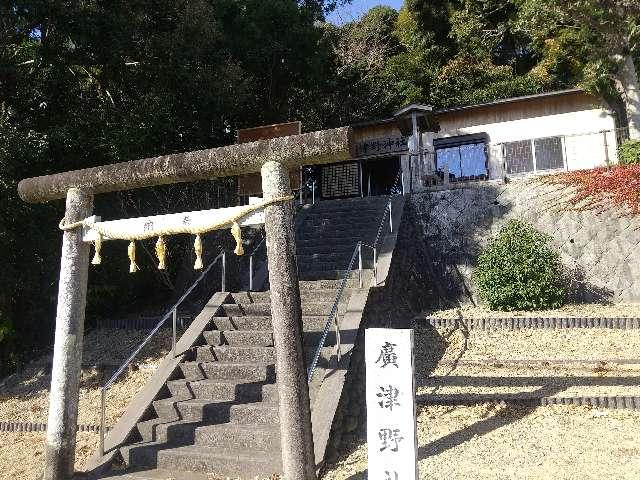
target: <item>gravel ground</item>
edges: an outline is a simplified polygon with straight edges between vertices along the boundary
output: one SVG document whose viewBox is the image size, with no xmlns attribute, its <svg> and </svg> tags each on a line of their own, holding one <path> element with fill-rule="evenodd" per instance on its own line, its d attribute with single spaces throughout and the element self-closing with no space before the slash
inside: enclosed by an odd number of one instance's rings
<svg viewBox="0 0 640 480">
<path fill-rule="evenodd" d="M 41 475 L 44 464 L 44 441 L 47 434 L 41 433 L 11 432 L 13 433 L 1 432 L 0 437 L 0 480 L 36 480 Z M 86 461 L 97 447 L 98 435 L 91 433 L 78 432 L 77 438 L 76 469 L 83 469 Z"/>
<path fill-rule="evenodd" d="M 505 361 L 512 359 L 548 360 L 553 359 L 578 360 L 640 359 L 640 330 L 596 329 L 568 329 L 546 330 L 539 329 L 505 330 L 500 329 L 490 330 L 435 329 L 429 327 L 416 329 L 415 338 L 416 349 L 415 354 L 417 362 L 454 361 L 459 359 L 468 361 L 491 360 Z"/>
<path fill-rule="evenodd" d="M 604 478 L 620 480 L 634 480 L 640 476 L 640 449 L 638 445 L 637 425 L 640 420 L 640 412 L 609 410 L 604 411 L 580 407 L 555 406 L 530 409 L 494 406 L 490 403 L 471 407 L 421 407 L 418 413 L 419 472 L 421 480 L 507 480 L 516 479 L 539 480 L 600 480 Z M 346 453 L 335 464 L 329 465 L 322 480 L 364 480 L 367 463 L 366 442 L 357 442 L 349 446 Z"/>
<path fill-rule="evenodd" d="M 34 362 L 7 382 L 0 390 L 0 420 L 46 423 L 48 412 L 48 395 L 51 377 L 46 357 Z M 113 425 L 122 414 L 131 399 L 153 374 L 154 369 L 168 350 L 166 346 L 170 341 L 170 332 L 161 332 L 159 337 L 142 351 L 136 364 L 137 370 L 126 370 L 108 390 L 106 416 L 108 425 Z M 83 359 L 84 364 L 117 364 L 137 346 L 145 336 L 144 332 L 117 330 L 96 330 L 87 335 Z M 109 368 L 93 367 L 83 369 L 80 396 L 78 423 L 98 425 L 100 421 L 100 387 L 114 371 L 113 367 Z M 158 353 L 152 354 L 154 348 Z"/>
<path fill-rule="evenodd" d="M 90 332 L 84 342 L 83 364 L 98 365 L 90 368 L 83 368 L 80 396 L 78 424 L 100 425 L 100 387 L 114 371 L 113 367 L 104 368 L 99 366 L 120 364 L 146 336 L 147 332 L 103 329 Z M 0 388 L 0 421 L 18 421 L 40 423 L 47 423 L 48 405 L 48 393 L 50 386 L 50 356 L 45 356 L 35 361 L 10 379 Z M 108 426 L 113 426 L 123 413 L 132 398 L 150 378 L 161 359 L 169 351 L 170 332 L 162 331 L 140 354 L 135 364 L 138 368 L 125 371 L 109 390 L 107 399 L 106 418 Z M 33 480 L 41 474 L 43 463 L 45 433 L 10 432 L 0 432 L 0 479 Z M 94 433 L 79 432 L 76 456 L 76 469 L 83 469 L 86 461 L 97 447 L 98 436 Z"/>
<path fill-rule="evenodd" d="M 565 318 L 581 317 L 590 318 L 640 318 L 640 304 L 568 304 L 558 309 L 538 311 L 515 311 L 511 312 L 493 311 L 483 307 L 464 306 L 459 308 L 446 309 L 434 311 L 425 312 L 425 317 L 440 318 L 501 318 L 510 317 Z"/>
<path fill-rule="evenodd" d="M 470 394 L 523 394 L 536 392 L 536 396 L 591 396 L 640 395 L 640 365 L 631 366 L 610 364 L 596 367 L 578 364 L 570 369 L 563 366 L 545 367 L 531 365 L 497 366 L 492 365 L 482 366 L 463 365 L 453 369 L 448 366 L 439 366 L 430 377 L 417 376 L 416 383 L 417 395 L 427 399 L 429 395 Z"/>
</svg>

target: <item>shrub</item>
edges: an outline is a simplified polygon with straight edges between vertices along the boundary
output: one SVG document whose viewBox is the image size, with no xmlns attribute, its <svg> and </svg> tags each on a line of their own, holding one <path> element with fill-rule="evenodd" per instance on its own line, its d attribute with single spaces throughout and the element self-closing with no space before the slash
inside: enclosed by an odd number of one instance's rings
<svg viewBox="0 0 640 480">
<path fill-rule="evenodd" d="M 510 220 L 489 243 L 480 255 L 475 273 L 475 278 L 481 299 L 493 310 L 536 310 L 560 307 L 564 303 L 566 296 L 563 271 L 558 252 L 549 245 L 550 237 L 539 232 L 529 224 L 516 220 Z"/>
<path fill-rule="evenodd" d="M 640 164 L 640 140 L 628 140 L 621 144 L 618 150 L 619 163 L 623 165 L 633 165 Z"/>
</svg>

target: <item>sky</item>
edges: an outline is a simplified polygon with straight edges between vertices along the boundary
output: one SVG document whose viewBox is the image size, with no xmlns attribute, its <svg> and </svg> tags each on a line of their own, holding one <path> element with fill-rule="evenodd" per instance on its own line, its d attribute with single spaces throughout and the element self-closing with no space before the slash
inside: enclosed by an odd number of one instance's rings
<svg viewBox="0 0 640 480">
<path fill-rule="evenodd" d="M 329 21 L 336 24 L 342 24 L 356 19 L 371 8 L 378 5 L 387 5 L 397 10 L 403 5 L 403 0 L 353 0 L 350 4 L 339 8 L 328 17 Z"/>
</svg>

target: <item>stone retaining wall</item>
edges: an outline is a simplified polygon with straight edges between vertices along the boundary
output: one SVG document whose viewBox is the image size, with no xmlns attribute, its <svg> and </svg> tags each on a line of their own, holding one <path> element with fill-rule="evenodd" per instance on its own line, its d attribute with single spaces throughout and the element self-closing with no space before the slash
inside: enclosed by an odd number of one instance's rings
<svg viewBox="0 0 640 480">
<path fill-rule="evenodd" d="M 478 302 L 472 277 L 473 267 L 482 248 L 508 219 L 520 219 L 532 224 L 540 231 L 549 234 L 572 278 L 571 301 L 604 301 L 618 303 L 640 303 L 640 218 L 615 209 L 600 213 L 593 211 L 571 211 L 570 189 L 541 183 L 534 180 L 519 180 L 505 184 L 498 182 L 483 182 L 449 190 L 413 194 L 406 204 L 417 232 L 415 243 L 421 244 L 431 264 L 433 279 L 441 287 L 440 295 L 463 303 Z"/>
</svg>

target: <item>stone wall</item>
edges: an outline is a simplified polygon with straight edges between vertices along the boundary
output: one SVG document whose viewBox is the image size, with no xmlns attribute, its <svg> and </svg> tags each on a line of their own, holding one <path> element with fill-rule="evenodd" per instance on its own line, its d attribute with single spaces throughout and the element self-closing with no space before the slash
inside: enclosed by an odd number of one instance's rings
<svg viewBox="0 0 640 480">
<path fill-rule="evenodd" d="M 478 302 L 472 275 L 474 265 L 482 248 L 507 220 L 517 218 L 532 224 L 539 230 L 550 235 L 553 243 L 560 251 L 562 260 L 571 277 L 571 301 L 604 301 L 616 303 L 640 303 L 640 218 L 615 209 L 603 212 L 571 210 L 571 189 L 543 184 L 534 180 L 518 180 L 505 184 L 498 182 L 484 182 L 448 190 L 414 194 L 407 203 L 416 233 L 415 243 L 422 245 L 429 261 L 432 279 L 439 288 L 438 298 L 445 301 Z"/>
</svg>

